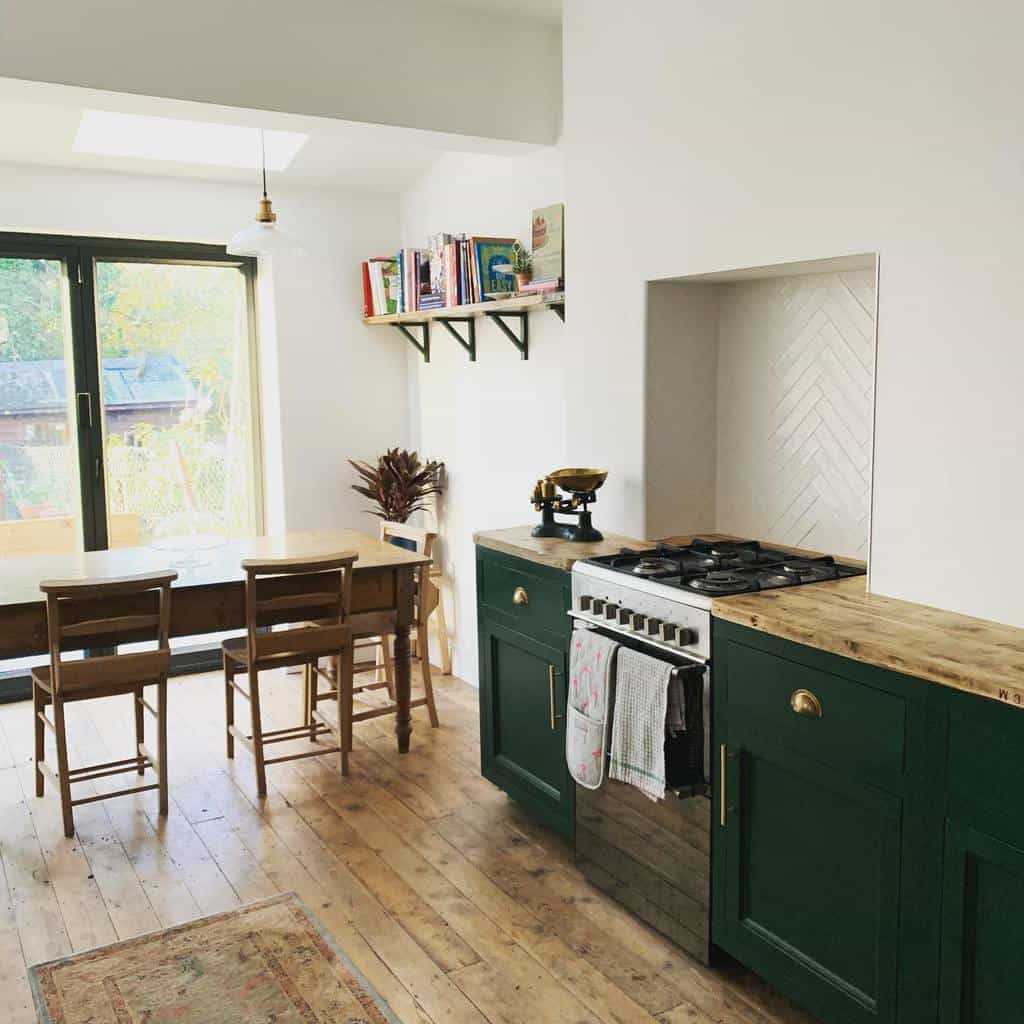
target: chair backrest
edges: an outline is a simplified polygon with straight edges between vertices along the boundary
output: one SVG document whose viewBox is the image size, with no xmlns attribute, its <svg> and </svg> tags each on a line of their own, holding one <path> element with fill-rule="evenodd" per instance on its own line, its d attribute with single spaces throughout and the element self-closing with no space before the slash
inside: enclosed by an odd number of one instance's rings
<svg viewBox="0 0 1024 1024">
<path fill-rule="evenodd" d="M 47 602 L 47 624 L 52 683 L 55 694 L 64 688 L 94 686 L 157 679 L 166 675 L 170 662 L 169 636 L 171 607 L 171 584 L 179 574 L 168 571 L 120 577 L 71 580 L 49 580 L 39 583 Z M 155 641 L 156 649 L 149 651 L 96 657 L 78 660 L 64 660 L 61 654 L 67 650 L 109 646 L 134 641 Z"/>
<path fill-rule="evenodd" d="M 405 524 L 385 520 L 381 520 L 379 526 L 379 539 L 387 544 L 393 538 L 399 538 L 415 543 L 415 552 L 431 558 L 434 543 L 437 537 L 437 533 Z"/>
<path fill-rule="evenodd" d="M 379 539 L 387 544 L 393 538 L 399 538 L 415 543 L 415 552 L 432 559 L 433 546 L 438 534 L 435 532 L 381 519 L 379 529 Z M 417 574 L 417 618 L 424 624 L 436 606 L 439 596 L 438 588 L 430 579 L 431 561 L 419 567 Z"/>
<path fill-rule="evenodd" d="M 350 634 L 348 619 L 351 610 L 352 568 L 359 555 L 353 551 L 343 551 L 327 555 L 297 559 L 245 559 L 241 564 L 246 574 L 246 617 L 249 666 L 257 668 L 267 659 L 287 653 L 327 654 L 339 651 L 347 644 Z M 298 624 L 293 628 L 264 632 L 267 627 Z"/>
</svg>

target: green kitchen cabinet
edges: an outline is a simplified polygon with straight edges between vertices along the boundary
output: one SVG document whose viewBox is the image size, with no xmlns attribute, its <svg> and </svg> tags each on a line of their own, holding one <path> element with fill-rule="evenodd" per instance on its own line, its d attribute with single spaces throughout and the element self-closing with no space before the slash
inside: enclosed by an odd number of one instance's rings
<svg viewBox="0 0 1024 1024">
<path fill-rule="evenodd" d="M 940 1024 L 999 1024 L 1024 1018 L 1024 981 L 1021 970 L 1021 952 L 1024 948 L 1024 820 L 1019 797 L 1024 785 L 1024 711 L 958 692 L 947 696 L 950 708 L 949 779 L 945 841 L 940 984 Z"/>
<path fill-rule="evenodd" d="M 715 802 L 713 940 L 721 947 L 829 1024 L 936 1020 L 942 850 L 942 803 L 946 717 L 929 703 L 929 685 L 717 620 L 714 629 Z"/>
<path fill-rule="evenodd" d="M 565 761 L 566 678 L 568 665 L 570 574 L 485 548 L 477 547 L 477 578 L 482 774 L 509 794 L 531 815 L 571 839 L 574 835 L 575 787 Z"/>
</svg>

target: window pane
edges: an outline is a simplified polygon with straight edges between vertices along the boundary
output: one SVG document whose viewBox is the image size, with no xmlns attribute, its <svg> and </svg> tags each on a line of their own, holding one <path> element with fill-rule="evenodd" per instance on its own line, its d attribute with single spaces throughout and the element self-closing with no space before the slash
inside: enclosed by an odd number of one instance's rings
<svg viewBox="0 0 1024 1024">
<path fill-rule="evenodd" d="M 78 550 L 82 545 L 80 492 L 78 478 L 77 438 L 73 413 L 74 385 L 66 283 L 61 261 L 55 260 L 0 257 L 0 556 Z"/>
<path fill-rule="evenodd" d="M 110 547 L 157 543 L 176 548 L 200 550 L 220 537 L 256 533 L 258 525 L 252 394 L 245 278 L 236 267 L 105 261 L 96 265 L 97 308 Z"/>
</svg>

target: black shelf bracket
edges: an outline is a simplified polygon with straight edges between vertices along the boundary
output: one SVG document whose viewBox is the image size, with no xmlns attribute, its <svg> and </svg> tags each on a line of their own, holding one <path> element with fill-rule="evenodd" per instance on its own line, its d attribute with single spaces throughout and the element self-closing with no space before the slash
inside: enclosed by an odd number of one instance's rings
<svg viewBox="0 0 1024 1024">
<path fill-rule="evenodd" d="M 500 328 L 503 333 L 512 343 L 520 353 L 523 360 L 528 359 L 529 347 L 529 321 L 527 312 L 487 312 L 486 315 Z M 518 320 L 520 326 L 518 335 L 505 323 L 505 319 Z"/>
<path fill-rule="evenodd" d="M 393 324 L 422 356 L 425 363 L 430 363 L 430 344 L 429 321 L 411 322 L 404 323 L 397 323 Z M 416 337 L 412 331 L 408 330 L 409 327 L 421 329 L 422 341 Z"/>
<path fill-rule="evenodd" d="M 564 302 L 560 302 L 556 303 L 552 303 L 549 307 L 558 317 L 564 324 L 565 318 L 565 309 Z"/>
<path fill-rule="evenodd" d="M 474 317 L 437 317 L 437 319 L 466 351 L 471 362 L 476 361 L 476 342 L 475 321 Z M 457 323 L 466 323 L 467 337 L 463 337 L 453 325 Z"/>
</svg>

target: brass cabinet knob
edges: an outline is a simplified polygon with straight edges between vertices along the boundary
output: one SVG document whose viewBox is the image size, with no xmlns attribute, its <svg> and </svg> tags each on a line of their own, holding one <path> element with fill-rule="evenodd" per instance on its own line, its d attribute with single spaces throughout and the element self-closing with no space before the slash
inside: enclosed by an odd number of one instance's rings
<svg viewBox="0 0 1024 1024">
<path fill-rule="evenodd" d="M 792 694 L 790 700 L 791 709 L 797 714 L 820 718 L 823 714 L 822 704 L 818 697 L 812 692 L 806 689 L 797 689 Z"/>
<path fill-rule="evenodd" d="M 514 589 L 512 600 L 514 605 L 521 606 L 527 605 L 529 601 L 528 593 L 525 588 L 519 586 Z"/>
</svg>

